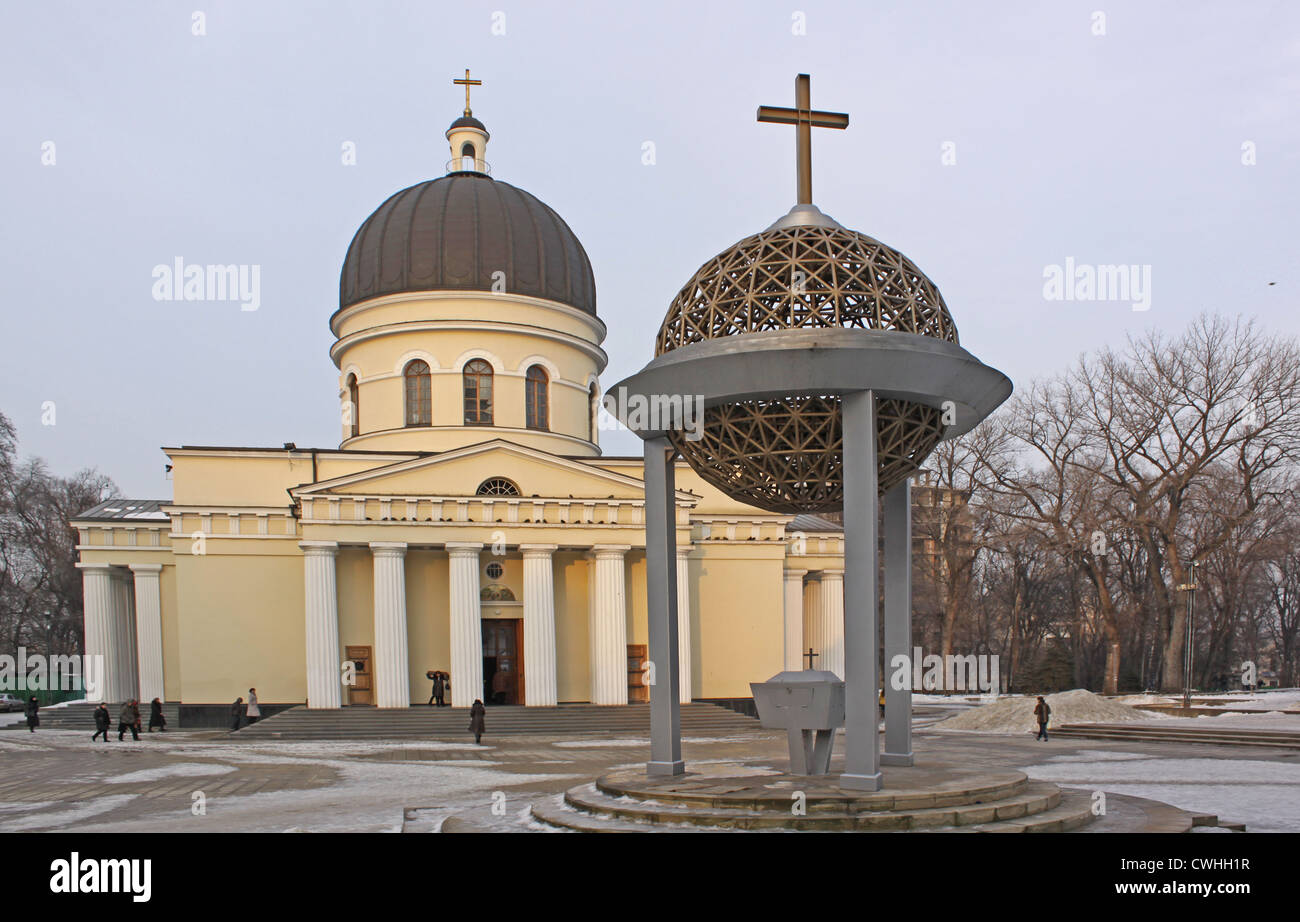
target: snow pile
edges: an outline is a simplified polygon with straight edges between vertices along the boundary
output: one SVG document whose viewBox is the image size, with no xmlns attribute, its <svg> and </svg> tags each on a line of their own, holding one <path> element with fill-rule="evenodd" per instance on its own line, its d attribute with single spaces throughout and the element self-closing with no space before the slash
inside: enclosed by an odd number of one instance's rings
<svg viewBox="0 0 1300 922">
<path fill-rule="evenodd" d="M 970 730 L 1003 733 L 1036 732 L 1037 724 L 1034 713 L 1037 697 L 1012 697 L 1001 699 L 995 703 L 971 709 L 932 726 L 939 729 Z M 1104 723 L 1150 719 L 1153 715 L 1094 694 L 1083 688 L 1045 696 L 1051 710 L 1049 727 L 1075 723 Z"/>
</svg>

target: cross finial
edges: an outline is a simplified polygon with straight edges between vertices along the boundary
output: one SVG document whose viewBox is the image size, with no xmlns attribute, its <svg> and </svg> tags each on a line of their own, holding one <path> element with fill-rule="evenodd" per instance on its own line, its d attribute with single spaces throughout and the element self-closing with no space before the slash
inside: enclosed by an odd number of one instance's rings
<svg viewBox="0 0 1300 922">
<path fill-rule="evenodd" d="M 812 659 L 819 656 L 819 654 L 814 652 L 813 648 L 809 647 L 808 651 L 802 655 L 804 658 L 808 659 L 808 664 L 807 669 L 811 670 L 813 666 Z"/>
<path fill-rule="evenodd" d="M 763 122 L 796 125 L 797 177 L 798 204 L 812 204 L 811 185 L 811 127 L 821 127 L 841 129 L 847 128 L 850 119 L 847 114 L 811 110 L 810 98 L 810 77 L 806 74 L 798 74 L 795 83 L 795 108 L 759 106 L 756 120 Z"/>
<path fill-rule="evenodd" d="M 465 79 L 457 78 L 453 80 L 453 84 L 465 86 L 466 100 L 464 114 L 467 118 L 473 114 L 470 105 L 470 86 L 481 86 L 483 81 L 470 79 L 470 71 L 467 67 L 465 71 Z"/>
</svg>

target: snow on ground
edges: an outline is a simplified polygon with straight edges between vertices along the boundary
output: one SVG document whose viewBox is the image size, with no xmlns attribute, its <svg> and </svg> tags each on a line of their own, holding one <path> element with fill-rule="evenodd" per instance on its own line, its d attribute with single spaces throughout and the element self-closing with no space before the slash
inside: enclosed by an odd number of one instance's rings
<svg viewBox="0 0 1300 922">
<path fill-rule="evenodd" d="M 574 748 L 585 749 L 642 746 L 650 746 L 650 738 L 628 738 L 626 739 L 587 740 L 569 740 L 552 742 L 550 745 L 561 748 Z M 689 744 L 748 742 L 753 738 L 745 735 L 731 737 L 682 737 L 682 743 Z"/>
<path fill-rule="evenodd" d="M 189 777 L 219 775 L 237 771 L 236 767 L 215 763 L 201 763 L 179 762 L 155 768 L 141 770 L 105 778 L 110 783 L 132 783 L 154 781 L 175 777 Z"/>
<path fill-rule="evenodd" d="M 1177 717 L 1166 716 L 1149 721 L 1144 718 L 1137 725 L 1156 724 L 1163 726 L 1173 726 L 1172 721 L 1176 721 L 1179 728 L 1191 728 L 1195 729 L 1219 727 L 1236 729 L 1300 731 L 1300 714 L 1287 714 L 1279 712 L 1261 711 L 1257 713 L 1229 713 L 1211 716 Z"/>
<path fill-rule="evenodd" d="M 135 799 L 139 794 L 122 794 L 96 797 L 93 801 L 85 801 L 65 809 L 13 818 L 0 818 L 0 832 L 16 832 L 34 828 L 63 827 L 83 823 L 90 819 L 108 814 Z"/>
<path fill-rule="evenodd" d="M 1275 761 L 1207 758 L 1157 758 L 1137 753 L 1084 750 L 1068 755 L 1054 756 L 1039 764 L 1021 767 L 1031 778 L 1069 786 L 1154 799 L 1191 811 L 1217 814 L 1222 819 L 1244 822 L 1250 832 L 1300 832 L 1300 765 Z"/>
<path fill-rule="evenodd" d="M 1001 697 L 996 703 L 974 708 L 932 725 L 935 729 L 970 730 L 998 733 L 1034 732 L 1037 726 L 1035 714 L 1036 696 Z M 1051 710 L 1050 724 L 1055 726 L 1068 723 L 1104 723 L 1139 720 L 1157 717 L 1151 712 L 1145 712 L 1094 694 L 1084 689 L 1074 690 L 1045 696 Z"/>
</svg>

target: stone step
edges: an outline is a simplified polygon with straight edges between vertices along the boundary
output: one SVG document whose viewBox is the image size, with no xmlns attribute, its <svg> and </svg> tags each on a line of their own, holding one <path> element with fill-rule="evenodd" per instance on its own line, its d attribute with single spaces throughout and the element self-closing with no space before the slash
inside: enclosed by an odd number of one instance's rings
<svg viewBox="0 0 1300 922">
<path fill-rule="evenodd" d="M 95 729 L 93 713 L 98 704 L 80 702 L 59 707 L 42 708 L 39 713 L 40 729 L 60 729 L 83 730 L 93 733 Z M 179 725 L 179 705 L 175 703 L 163 703 L 163 714 L 169 729 L 177 729 Z M 121 703 L 110 703 L 108 706 L 111 719 L 112 731 L 116 732 Z M 149 710 L 146 704 L 141 708 L 142 730 L 148 730 Z M 7 730 L 26 729 L 25 720 L 2 727 Z"/>
<path fill-rule="evenodd" d="M 416 707 L 405 709 L 350 708 L 335 710 L 311 710 L 298 706 L 238 730 L 239 738 L 296 739 L 340 739 L 427 738 L 434 735 L 468 736 L 469 709 Z M 619 733 L 649 738 L 650 714 L 648 705 L 613 706 L 565 705 L 549 708 L 530 708 L 518 706 L 490 706 L 485 715 L 486 735 L 549 735 Z M 683 733 L 721 735 L 761 730 L 758 720 L 708 704 L 682 705 L 681 722 Z"/>
<path fill-rule="evenodd" d="M 1175 742 L 1296 749 L 1300 749 L 1300 732 L 1256 730 L 1230 728 L 1156 727 L 1131 727 L 1120 725 L 1065 725 L 1052 730 L 1054 734 L 1070 738 L 1159 742 Z"/>
<path fill-rule="evenodd" d="M 1076 831 L 1092 823 L 1097 818 L 1093 816 L 1091 795 L 1083 792 L 1067 792 L 1061 791 L 1057 799 L 1057 803 L 1049 809 L 1040 812 L 988 823 L 972 824 L 951 828 L 924 831 L 1011 833 L 1056 833 Z"/>
<path fill-rule="evenodd" d="M 1028 784 L 1020 793 L 983 803 L 973 802 L 953 806 L 875 811 L 808 809 L 805 815 L 792 814 L 792 799 L 786 798 L 784 811 L 776 811 L 766 804 L 756 809 L 751 807 L 722 807 L 685 803 L 667 803 L 653 799 L 641 800 L 625 796 L 610 796 L 591 784 L 572 789 L 564 794 L 564 802 L 576 810 L 626 821 L 660 824 L 686 823 L 707 827 L 752 830 L 773 829 L 857 831 L 885 831 L 974 825 L 1029 816 L 1053 809 L 1060 801 L 1060 790 L 1053 784 L 1037 782 Z"/>
<path fill-rule="evenodd" d="M 611 772 L 596 781 L 598 791 L 611 797 L 691 806 L 698 809 L 722 808 L 769 810 L 785 816 L 789 811 L 793 792 L 800 792 L 809 813 L 855 814 L 875 811 L 927 809 L 994 802 L 1024 793 L 1030 781 L 1022 771 L 976 771 L 958 770 L 925 760 L 913 766 L 887 768 L 885 788 L 874 792 L 857 792 L 840 789 L 835 776 L 795 776 L 766 771 L 749 774 L 718 777 L 705 765 L 677 777 L 647 777 L 641 769 Z"/>
</svg>

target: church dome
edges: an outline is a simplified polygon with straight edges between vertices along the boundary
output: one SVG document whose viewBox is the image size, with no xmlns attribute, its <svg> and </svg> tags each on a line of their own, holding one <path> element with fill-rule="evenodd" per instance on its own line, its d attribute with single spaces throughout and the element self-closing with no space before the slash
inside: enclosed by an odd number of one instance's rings
<svg viewBox="0 0 1300 922">
<path fill-rule="evenodd" d="M 391 196 L 360 226 L 349 247 L 340 278 L 340 309 L 371 298 L 404 292 L 441 291 L 503 291 L 560 302 L 596 316 L 595 281 L 588 256 L 574 233 L 555 211 L 528 192 L 468 168 L 409 187 Z M 453 125 L 451 132 L 479 127 Z"/>
</svg>

